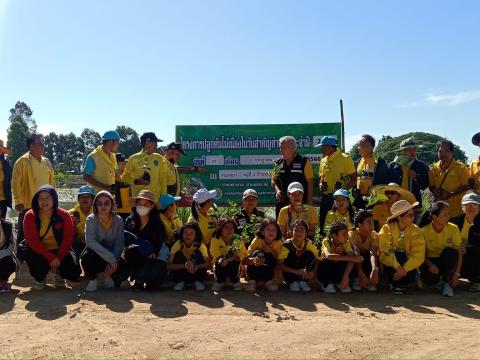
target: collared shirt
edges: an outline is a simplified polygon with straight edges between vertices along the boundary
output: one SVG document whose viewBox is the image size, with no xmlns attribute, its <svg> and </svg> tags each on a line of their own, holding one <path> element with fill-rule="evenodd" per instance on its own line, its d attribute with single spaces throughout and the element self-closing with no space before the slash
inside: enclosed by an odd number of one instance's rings
<svg viewBox="0 0 480 360">
<path fill-rule="evenodd" d="M 359 190 L 361 195 L 366 195 L 368 194 L 373 182 L 373 177 L 375 173 L 376 163 L 376 157 L 373 153 L 366 157 L 362 157 L 358 163 L 357 168 L 357 187 Z"/>
<path fill-rule="evenodd" d="M 461 244 L 461 237 L 460 232 L 456 224 L 448 223 L 442 230 L 439 234 L 434 228 L 432 224 L 422 227 L 422 232 L 425 240 L 426 248 L 426 257 L 431 258 L 435 258 L 440 257 L 441 253 L 444 249 L 448 247 L 458 249 Z"/>
<path fill-rule="evenodd" d="M 173 244 L 173 245 L 170 251 L 171 256 L 174 256 L 177 252 L 181 251 L 187 260 L 191 260 L 192 255 L 195 250 L 198 249 L 206 261 L 209 258 L 208 251 L 206 247 L 203 243 L 198 246 L 199 247 L 192 245 L 192 246 L 188 248 L 184 245 L 182 241 L 178 240 Z"/>
<path fill-rule="evenodd" d="M 333 193 L 336 184 L 341 182 L 341 186 L 347 184 L 350 180 L 349 175 L 356 172 L 353 160 L 351 158 L 348 154 L 343 153 L 338 149 L 330 155 L 323 157 L 320 163 L 319 170 L 319 178 L 320 182 L 326 182 L 327 186 L 327 190 L 323 193 L 328 194 Z"/>
<path fill-rule="evenodd" d="M 210 245 L 210 253 L 212 257 L 212 262 L 214 263 L 221 257 L 225 257 L 229 251 L 229 247 L 222 238 L 212 238 Z M 241 262 L 246 256 L 246 251 L 244 243 L 241 241 L 240 248 L 235 251 L 233 255 L 237 255 L 240 259 Z"/>
<path fill-rule="evenodd" d="M 91 208 L 89 213 L 85 215 L 81 209 L 79 204 L 76 204 L 73 208 L 68 211 L 72 216 L 76 216 L 77 213 L 78 215 L 78 221 L 76 225 L 75 226 L 75 235 L 78 239 L 84 243 L 85 243 L 85 224 L 87 217 L 93 213 L 93 205 Z"/>
<path fill-rule="evenodd" d="M 280 226 L 283 226 L 287 229 L 291 229 L 294 222 L 298 219 L 302 219 L 308 224 L 309 228 L 316 227 L 318 223 L 318 216 L 316 208 L 311 206 L 307 204 L 303 204 L 302 210 L 299 212 L 291 209 L 292 207 L 291 205 L 283 207 L 280 211 L 277 221 Z"/>
<path fill-rule="evenodd" d="M 361 253 L 374 252 L 378 250 L 378 234 L 374 231 L 365 239 L 362 238 L 359 231 L 356 229 L 352 229 L 354 230 L 349 231 L 349 241 L 353 248 L 357 248 Z M 359 255 L 361 254 L 356 254 Z"/>
</svg>

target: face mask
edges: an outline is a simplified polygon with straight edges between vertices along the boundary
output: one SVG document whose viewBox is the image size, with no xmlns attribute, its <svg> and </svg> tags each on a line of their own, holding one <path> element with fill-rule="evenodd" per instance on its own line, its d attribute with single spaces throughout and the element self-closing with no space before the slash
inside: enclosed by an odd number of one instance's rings
<svg viewBox="0 0 480 360">
<path fill-rule="evenodd" d="M 143 206 L 139 205 L 137 206 L 136 207 L 136 211 L 140 216 L 144 216 L 148 215 L 151 210 L 150 208 Z"/>
</svg>

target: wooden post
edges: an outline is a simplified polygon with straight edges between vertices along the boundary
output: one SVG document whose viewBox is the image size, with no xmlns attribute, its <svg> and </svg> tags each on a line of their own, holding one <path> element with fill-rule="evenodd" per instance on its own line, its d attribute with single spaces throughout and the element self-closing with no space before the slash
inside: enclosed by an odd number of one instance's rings
<svg viewBox="0 0 480 360">
<path fill-rule="evenodd" d="M 341 139 L 342 145 L 341 147 L 343 152 L 345 152 L 345 129 L 344 116 L 343 105 L 343 101 L 344 100 L 340 99 L 340 104 L 341 122 Z"/>
</svg>

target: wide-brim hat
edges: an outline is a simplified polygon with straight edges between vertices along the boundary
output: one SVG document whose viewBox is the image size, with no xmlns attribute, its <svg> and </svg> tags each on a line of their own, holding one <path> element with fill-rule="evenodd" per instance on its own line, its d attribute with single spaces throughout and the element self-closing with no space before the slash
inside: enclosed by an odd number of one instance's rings
<svg viewBox="0 0 480 360">
<path fill-rule="evenodd" d="M 138 194 L 137 196 L 131 198 L 134 199 L 144 199 L 150 201 L 155 204 L 156 202 L 155 196 L 153 192 L 149 190 L 141 190 Z"/>
<path fill-rule="evenodd" d="M 410 203 L 412 203 L 416 201 L 414 194 L 398 185 L 399 184 L 391 183 L 387 184 L 389 185 L 378 185 L 373 187 L 373 191 L 377 194 L 381 194 L 385 195 L 386 190 L 387 191 L 392 191 L 397 192 L 400 196 L 400 200 L 405 200 L 409 202 Z"/>
<path fill-rule="evenodd" d="M 415 208 L 415 207 L 419 205 L 419 203 L 415 201 L 412 205 L 406 200 L 400 200 L 395 203 L 392 206 L 390 210 L 392 214 L 392 215 L 387 218 L 387 223 Z"/>
<path fill-rule="evenodd" d="M 419 148 L 424 146 L 417 144 L 413 136 L 411 137 L 409 137 L 400 142 L 398 151 L 403 151 L 404 149 L 411 148 Z"/>
<path fill-rule="evenodd" d="M 480 132 L 476 133 L 472 138 L 472 143 L 477 146 L 480 146 Z"/>
</svg>

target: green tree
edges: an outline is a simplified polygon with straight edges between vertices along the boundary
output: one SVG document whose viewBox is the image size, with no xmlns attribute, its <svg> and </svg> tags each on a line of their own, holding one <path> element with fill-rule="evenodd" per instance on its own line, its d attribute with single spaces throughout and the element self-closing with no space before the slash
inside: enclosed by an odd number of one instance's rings
<svg viewBox="0 0 480 360">
<path fill-rule="evenodd" d="M 29 135 L 37 131 L 37 126 L 35 120 L 31 117 L 33 113 L 30 107 L 25 102 L 18 101 L 13 108 L 10 109 L 10 114 L 9 119 L 10 125 L 7 131 L 7 146 L 12 150 L 12 154 L 8 156 L 8 160 L 13 164 L 17 159 L 27 151 L 26 140 Z"/>
<path fill-rule="evenodd" d="M 57 162 L 57 149 L 59 141 L 59 137 L 56 133 L 52 132 L 51 132 L 44 137 L 45 143 L 45 147 L 44 154 L 50 161 L 54 167 Z"/>
<path fill-rule="evenodd" d="M 120 137 L 120 145 L 118 151 L 124 154 L 128 159 L 131 155 L 140 151 L 140 140 L 137 132 L 133 129 L 127 126 L 117 126 L 116 130 Z"/>
<path fill-rule="evenodd" d="M 83 142 L 85 150 L 84 155 L 85 159 L 88 154 L 90 154 L 101 142 L 101 137 L 99 133 L 91 129 L 87 128 L 85 128 L 82 132 L 80 136 Z"/>
</svg>

